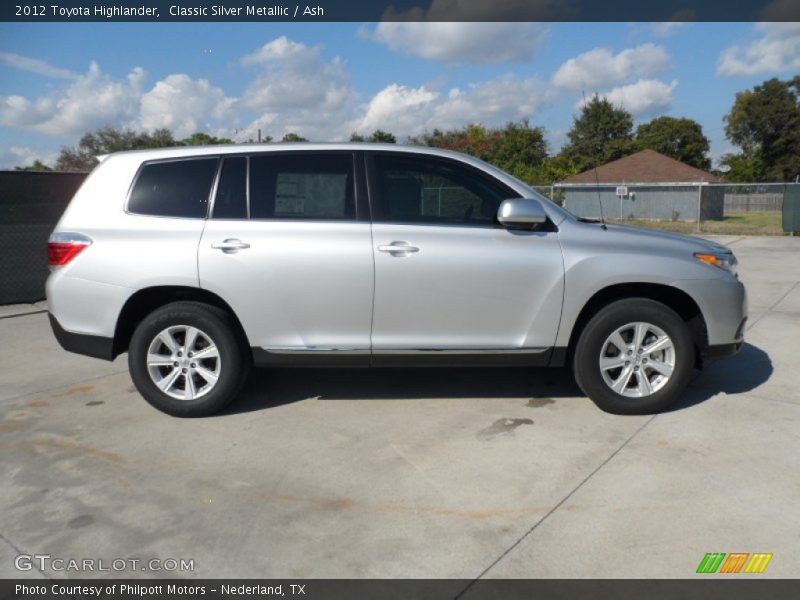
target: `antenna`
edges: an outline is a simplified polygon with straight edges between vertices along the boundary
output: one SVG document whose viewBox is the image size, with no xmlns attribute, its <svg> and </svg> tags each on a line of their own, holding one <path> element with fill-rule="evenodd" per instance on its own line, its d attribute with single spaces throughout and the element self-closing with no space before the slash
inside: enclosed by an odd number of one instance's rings
<svg viewBox="0 0 800 600">
<path fill-rule="evenodd" d="M 607 226 L 605 222 L 601 196 L 599 184 L 599 176 L 596 163 L 593 169 L 595 176 L 596 184 L 596 188 L 598 199 L 599 209 L 602 229 L 607 230 Z M 585 92 L 586 91 L 582 90 L 583 102 L 584 108 L 587 106 Z"/>
</svg>

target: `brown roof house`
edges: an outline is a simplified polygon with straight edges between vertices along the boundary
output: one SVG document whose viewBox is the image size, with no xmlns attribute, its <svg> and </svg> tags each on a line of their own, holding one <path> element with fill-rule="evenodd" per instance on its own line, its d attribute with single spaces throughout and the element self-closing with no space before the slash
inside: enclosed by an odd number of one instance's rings
<svg viewBox="0 0 800 600">
<path fill-rule="evenodd" d="M 600 201 L 606 218 L 628 218 L 696 221 L 699 217 L 703 219 L 723 218 L 724 188 L 708 184 L 719 183 L 719 178 L 712 174 L 649 149 L 647 149 L 572 176 L 554 186 L 563 190 L 565 207 L 578 216 L 591 217 L 600 217 Z"/>
</svg>

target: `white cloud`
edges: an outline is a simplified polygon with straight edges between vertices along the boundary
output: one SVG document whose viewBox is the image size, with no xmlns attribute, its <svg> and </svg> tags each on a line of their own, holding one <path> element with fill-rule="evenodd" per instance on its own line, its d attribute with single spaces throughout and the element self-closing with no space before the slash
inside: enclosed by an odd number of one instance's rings
<svg viewBox="0 0 800 600">
<path fill-rule="evenodd" d="M 477 122 L 496 127 L 508 121 L 534 117 L 543 106 L 553 101 L 558 91 L 537 78 L 509 74 L 459 87 L 445 87 L 445 79 L 439 78 L 420 86 L 408 86 L 396 80 L 369 98 L 360 96 L 353 87 L 349 70 L 343 59 L 324 57 L 322 48 L 279 37 L 239 59 L 239 64 L 252 71 L 249 84 L 239 98 L 235 98 L 208 79 L 194 79 L 186 73 L 172 73 L 151 85 L 144 86 L 145 72 L 137 66 L 126 77 L 112 78 L 93 63 L 87 72 L 39 97 L 16 95 L 0 96 L 0 125 L 55 136 L 75 136 L 107 125 L 142 129 L 169 128 L 178 139 L 199 131 L 244 140 L 257 138 L 257 129 L 277 140 L 290 130 L 313 140 L 343 140 L 355 131 L 366 135 L 378 128 L 389 130 L 400 138 L 436 128 L 454 128 Z M 234 134 L 239 122 L 248 123 Z"/>
<path fill-rule="evenodd" d="M 256 128 L 263 127 L 265 135 L 280 136 L 290 130 L 319 140 L 345 136 L 344 128 L 356 115 L 359 100 L 351 85 L 349 72 L 341 59 L 323 60 L 320 47 L 310 47 L 281 36 L 240 60 L 241 64 L 256 69 L 255 73 L 241 98 L 234 98 L 207 79 L 194 79 L 183 73 L 169 74 L 149 89 L 143 89 L 144 70 L 137 67 L 126 78 L 115 79 L 106 74 L 93 61 L 87 73 L 36 99 L 18 95 L 0 96 L 0 125 L 56 136 L 76 135 L 107 125 L 147 129 L 168 127 L 178 139 L 197 131 L 243 139 L 256 136 Z M 235 136 L 234 131 L 239 119 L 248 119 L 252 123 Z"/>
<path fill-rule="evenodd" d="M 387 129 L 390 123 L 393 131 L 397 130 L 396 135 L 401 135 L 401 131 L 410 132 L 417 125 L 428 120 L 432 110 L 433 104 L 439 97 L 439 93 L 424 86 L 416 88 L 400 85 L 395 83 L 388 86 L 377 93 L 368 104 L 364 114 L 358 121 L 353 123 L 353 130 L 364 133 L 368 133 L 379 128 Z"/>
<path fill-rule="evenodd" d="M 271 41 L 239 61 L 256 71 L 241 98 L 232 98 L 208 79 L 194 79 L 183 73 L 169 74 L 149 89 L 143 89 L 144 70 L 137 67 L 126 78 L 116 79 L 104 73 L 94 61 L 86 73 L 40 97 L 28 97 L 16 94 L 0 97 L 0 125 L 55 136 L 66 136 L 80 134 L 106 125 L 150 129 L 167 127 L 179 138 L 200 131 L 242 139 L 255 138 L 258 126 L 276 139 L 290 130 L 315 139 L 338 139 L 349 135 L 348 125 L 357 115 L 359 100 L 350 81 L 350 73 L 341 59 L 323 60 L 321 47 L 312 47 L 282 37 Z M 240 118 L 252 122 L 236 136 L 233 131 Z"/>
<path fill-rule="evenodd" d="M 0 151 L 0 169 L 11 169 L 18 166 L 22 167 L 31 165 L 34 161 L 38 160 L 47 165 L 52 167 L 57 157 L 57 152 L 42 152 L 26 147 L 13 146 Z"/>
<path fill-rule="evenodd" d="M 651 30 L 654 35 L 661 38 L 665 38 L 670 37 L 686 26 L 687 22 L 677 21 L 665 21 L 663 22 L 659 22 L 651 23 Z"/>
<path fill-rule="evenodd" d="M 761 34 L 760 38 L 750 43 L 731 46 L 722 52 L 717 63 L 717 74 L 728 76 L 749 76 L 767 73 L 795 72 L 800 70 L 800 23 L 796 22 L 770 23 L 764 22 L 755 24 L 755 30 Z"/>
<path fill-rule="evenodd" d="M 675 80 L 668 84 L 657 80 L 643 79 L 632 84 L 613 88 L 609 91 L 598 95 L 607 98 L 613 105 L 620 106 L 629 112 L 635 117 L 647 116 L 664 112 L 671 108 L 674 100 L 672 94 L 679 82 Z M 576 109 L 580 109 L 585 104 L 582 98 L 576 105 Z"/>
<path fill-rule="evenodd" d="M 456 127 L 471 122 L 478 122 L 493 126 L 501 125 L 510 120 L 518 120 L 532 117 L 546 104 L 555 97 L 537 77 L 522 78 L 512 74 L 508 74 L 487 81 L 471 85 L 463 90 L 456 88 L 450 91 L 447 98 L 438 107 L 430 126 Z"/>
<path fill-rule="evenodd" d="M 74 135 L 109 125 L 144 129 L 169 128 L 178 139 L 200 130 L 216 135 L 230 135 L 230 125 L 234 122 L 233 109 L 235 99 L 226 97 L 222 90 L 204 79 L 194 80 L 184 74 L 172 74 L 159 81 L 146 94 L 142 89 L 145 76 L 144 70 L 136 66 L 124 79 L 114 79 L 101 71 L 97 63 L 92 62 L 88 71 L 63 87 L 39 98 L 31 99 L 18 95 L 0 97 L 0 125 L 56 136 Z"/>
<path fill-rule="evenodd" d="M 421 86 L 416 88 L 395 84 L 389 85 L 375 95 L 366 106 L 363 115 L 351 123 L 351 132 L 368 133 L 378 128 L 388 129 L 398 137 L 414 135 L 436 128 L 444 129 L 460 127 L 472 123 L 480 123 L 490 126 L 499 126 L 510 120 L 519 120 L 533 117 L 552 97 L 537 78 L 525 79 L 509 74 L 484 82 L 471 85 L 465 88 L 453 88 L 445 93 L 428 86 Z"/>
<path fill-rule="evenodd" d="M 633 77 L 652 77 L 662 72 L 670 67 L 670 58 L 667 52 L 662 46 L 647 43 L 633 48 L 624 50 L 615 55 L 607 48 L 596 48 L 564 62 L 554 76 L 552 81 L 556 86 L 575 91 L 594 91 L 598 89 L 623 82 Z"/>
<path fill-rule="evenodd" d="M 266 44 L 258 50 L 242 59 L 242 64 L 256 66 L 260 70 L 243 94 L 240 103 L 241 107 L 256 112 L 259 116 L 239 135 L 245 139 L 255 137 L 256 130 L 260 127 L 274 137 L 279 137 L 290 131 L 318 139 L 330 139 L 332 135 L 342 136 L 341 126 L 352 118 L 357 102 L 357 96 L 352 87 L 350 75 L 343 60 L 337 57 L 327 62 L 321 56 L 322 48 L 318 46 L 312 47 L 281 37 Z"/>
<path fill-rule="evenodd" d="M 92 62 L 87 73 L 80 76 L 64 89 L 33 100 L 17 95 L 0 97 L 0 125 L 30 130 L 50 135 L 62 135 L 82 133 L 88 130 L 135 117 L 138 110 L 138 99 L 141 93 L 140 86 L 145 72 L 137 66 L 130 72 L 126 81 L 116 81 L 101 72 L 97 64 Z"/>
<path fill-rule="evenodd" d="M 373 29 L 362 27 L 359 31 L 360 36 L 386 45 L 393 50 L 427 59 L 455 63 L 491 64 L 531 60 L 537 48 L 546 35 L 547 28 L 537 23 L 462 22 L 381 22 Z"/>
<path fill-rule="evenodd" d="M 291 60 L 293 61 L 313 59 L 318 54 L 320 47 L 309 47 L 304 44 L 292 41 L 284 35 L 269 42 L 254 52 L 243 57 L 239 62 L 245 66 L 249 66 L 285 60 Z"/>
<path fill-rule="evenodd" d="M 222 89 L 214 86 L 205 79 L 194 80 L 185 74 L 172 74 L 160 81 L 148 92 L 142 96 L 140 117 L 141 125 L 144 129 L 169 128 L 177 138 L 184 138 L 198 131 L 210 132 L 221 124 L 231 123 L 233 118 L 231 109 L 236 99 L 226 97 Z"/>
<path fill-rule="evenodd" d="M 79 75 L 69 70 L 56 67 L 46 61 L 13 53 L 5 52 L 0 52 L 0 63 L 13 68 L 34 73 L 40 75 L 51 78 L 62 79 L 77 79 Z"/>
</svg>

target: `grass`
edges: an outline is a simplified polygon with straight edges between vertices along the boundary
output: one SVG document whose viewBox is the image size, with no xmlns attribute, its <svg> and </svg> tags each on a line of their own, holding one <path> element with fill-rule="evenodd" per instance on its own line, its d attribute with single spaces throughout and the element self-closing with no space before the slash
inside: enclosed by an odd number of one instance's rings
<svg viewBox="0 0 800 600">
<path fill-rule="evenodd" d="M 704 233 L 726 235 L 785 235 L 782 228 L 782 212 L 772 211 L 774 212 L 733 212 L 726 215 L 721 219 L 702 221 L 700 232 Z M 612 219 L 617 223 L 639 227 L 652 228 L 686 234 L 694 234 L 698 233 L 696 222 L 637 219 Z"/>
</svg>

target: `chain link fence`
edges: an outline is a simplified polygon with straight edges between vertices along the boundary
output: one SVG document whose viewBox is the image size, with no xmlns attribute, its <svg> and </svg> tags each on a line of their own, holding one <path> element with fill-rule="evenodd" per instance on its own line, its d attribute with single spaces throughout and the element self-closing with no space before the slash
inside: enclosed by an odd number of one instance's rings
<svg viewBox="0 0 800 600">
<path fill-rule="evenodd" d="M 0 254 L 4 258 L 0 263 L 0 304 L 28 303 L 43 299 L 45 295 L 44 285 L 48 272 L 46 245 L 47 239 L 71 198 L 86 177 L 86 173 L 75 173 L 0 171 Z"/>
<path fill-rule="evenodd" d="M 604 217 L 607 221 L 688 233 L 779 235 L 797 230 L 797 225 L 784 220 L 784 202 L 796 203 L 800 185 L 781 183 L 734 183 L 677 182 L 673 183 L 636 183 L 554 184 L 548 188 L 541 187 L 535 188 L 579 217 L 592 218 Z"/>
</svg>

